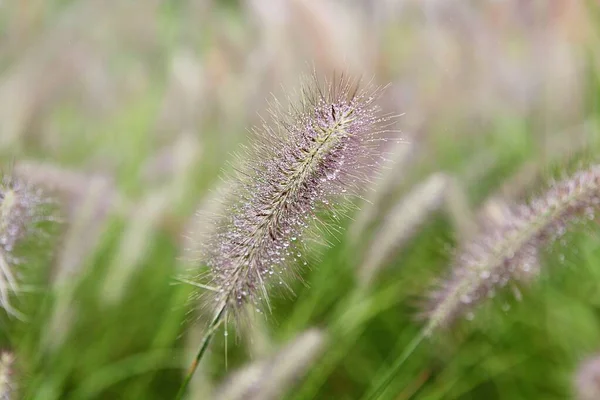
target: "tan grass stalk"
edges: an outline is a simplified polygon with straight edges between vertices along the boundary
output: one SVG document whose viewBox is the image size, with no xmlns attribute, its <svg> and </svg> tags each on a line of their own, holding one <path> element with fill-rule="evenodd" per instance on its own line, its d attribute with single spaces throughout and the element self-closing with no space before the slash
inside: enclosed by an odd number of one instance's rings
<svg viewBox="0 0 600 400">
<path fill-rule="evenodd" d="M 13 371 L 14 355 L 8 352 L 2 352 L 0 355 L 0 400 L 15 400 L 15 389 L 14 382 L 12 377 Z"/>
</svg>

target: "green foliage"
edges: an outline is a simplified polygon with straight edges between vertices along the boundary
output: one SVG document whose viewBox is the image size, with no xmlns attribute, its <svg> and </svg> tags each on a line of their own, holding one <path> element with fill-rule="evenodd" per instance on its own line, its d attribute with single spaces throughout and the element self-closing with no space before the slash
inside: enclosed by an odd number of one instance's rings
<svg viewBox="0 0 600 400">
<path fill-rule="evenodd" d="M 185 250 L 185 238 L 206 227 L 194 226 L 195 214 L 220 184 L 219 173 L 247 138 L 247 128 L 261 123 L 255 112 L 265 113 L 269 93 L 297 79 L 298 66 L 309 64 L 323 74 L 345 65 L 332 50 L 308 39 L 306 20 L 295 20 L 308 2 L 301 1 L 282 26 L 266 23 L 248 2 L 229 1 L 204 6 L 173 0 L 159 6 L 140 2 L 111 11 L 92 1 L 33 2 L 30 11 L 6 4 L 0 12 L 0 43 L 12 44 L 0 52 L 0 151 L 2 166 L 28 159 L 77 173 L 88 183 L 96 172 L 112 183 L 98 192 L 99 205 L 72 189 L 49 190 L 65 208 L 62 228 L 41 227 L 48 237 L 29 242 L 18 250 L 29 254 L 21 278 L 28 289 L 15 298 L 15 307 L 28 318 L 20 320 L 0 311 L 0 348 L 15 356 L 11 371 L 19 398 L 41 400 L 136 399 L 153 400 L 174 398 L 210 317 L 192 295 L 194 288 L 175 279 L 187 268 L 202 269 Z M 356 245 L 348 236 L 355 217 L 369 205 L 357 199 L 355 208 L 338 222 L 340 229 L 319 239 L 330 244 L 309 246 L 309 265 L 299 280 L 290 283 L 295 294 L 272 298 L 273 314 L 226 336 L 219 330 L 192 383 L 189 398 L 202 399 L 236 370 L 253 361 L 266 359 L 305 330 L 317 327 L 328 337 L 318 357 L 286 392 L 285 399 L 361 399 L 381 381 L 425 326 L 418 314 L 434 282 L 445 277 L 457 246 L 466 239 L 455 223 L 472 216 L 454 215 L 444 207 L 432 213 L 380 269 L 372 286 L 362 289 L 356 277 L 366 249 L 392 207 L 430 174 L 441 171 L 455 178 L 466 191 L 467 208 L 477 215 L 488 199 L 510 193 L 516 202 L 543 193 L 548 184 L 600 158 L 600 68 L 597 6 L 594 13 L 543 27 L 549 43 L 566 41 L 577 66 L 575 79 L 556 89 L 557 76 L 540 70 L 535 60 L 518 60 L 538 72 L 539 83 L 517 67 L 518 88 L 543 86 L 526 94 L 526 105 L 517 104 L 510 92 L 476 56 L 471 59 L 460 30 L 440 17 L 440 29 L 453 34 L 442 39 L 416 14 L 389 20 L 380 32 L 360 24 L 360 31 L 376 43 L 377 60 L 358 67 L 378 83 L 391 83 L 381 107 L 401 116 L 397 126 L 415 147 L 412 161 L 394 174 L 401 176 L 388 191 Z M 600 349 L 600 234 L 594 223 L 571 232 L 544 253 L 540 277 L 519 288 L 519 301 L 509 286 L 475 312 L 475 316 L 420 342 L 379 397 L 383 399 L 448 400 L 493 399 L 565 399 L 573 395 L 573 375 L 582 360 Z M 509 47 L 508 55 L 538 46 L 527 27 L 494 26 L 493 10 L 473 6 L 472 26 Z M 90 245 L 68 273 L 61 270 L 61 249 L 76 221 L 72 217 L 87 206 L 100 232 L 85 223 L 77 248 Z M 110 281 L 116 259 L 132 272 L 126 281 Z M 123 242 L 135 228 L 146 234 L 140 246 Z M 337 13 L 314 7 L 313 11 L 336 27 Z M 491 64 L 509 56 L 501 49 L 485 55 Z M 68 11 L 84 22 L 74 30 L 65 22 Z M 423 56 L 424 42 L 443 50 Z M 66 174 L 51 186 L 68 186 L 72 178 Z M 573 25 L 582 26 L 579 36 L 562 33 Z M 103 207 L 112 190 L 119 199 Z M 70 47 L 78 37 L 83 46 Z M 111 294 L 123 285 L 123 295 Z"/>
</svg>

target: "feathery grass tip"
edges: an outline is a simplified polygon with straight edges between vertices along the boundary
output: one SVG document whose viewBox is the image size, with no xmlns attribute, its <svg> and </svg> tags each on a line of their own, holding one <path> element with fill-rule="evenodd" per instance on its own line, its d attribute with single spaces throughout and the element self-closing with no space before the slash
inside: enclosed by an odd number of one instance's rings
<svg viewBox="0 0 600 400">
<path fill-rule="evenodd" d="M 320 84 L 315 77 L 311 85 L 302 89 L 300 104 L 285 109 L 277 102 L 271 112 L 272 124 L 264 123 L 262 129 L 253 131 L 256 139 L 235 175 L 235 187 L 223 210 L 223 216 L 214 221 L 216 227 L 204 248 L 202 260 L 210 269 L 210 285 L 214 290 L 209 301 L 215 315 L 232 313 L 237 319 L 246 304 L 253 304 L 260 310 L 265 303 L 269 307 L 269 287 L 274 286 L 286 286 L 286 275 L 294 274 L 292 267 L 302 261 L 302 236 L 319 209 L 329 208 L 332 196 L 358 192 L 372 168 L 383 124 L 389 118 L 382 115 L 375 103 L 379 90 L 359 89 L 356 82 L 346 79 Z"/>
<path fill-rule="evenodd" d="M 19 273 L 14 268 L 24 260 L 16 254 L 16 248 L 21 242 L 37 233 L 39 223 L 49 218 L 43 207 L 50 202 L 44 195 L 41 190 L 34 187 L 26 182 L 5 172 L 0 178 L 0 305 L 8 314 L 19 316 L 18 311 L 11 305 L 10 298 L 19 292 Z"/>
<path fill-rule="evenodd" d="M 497 218 L 493 224 L 483 220 L 487 224 L 481 232 L 459 252 L 451 275 L 431 297 L 430 308 L 426 313 L 429 322 L 426 330 L 430 332 L 440 326 L 452 324 L 458 317 L 471 312 L 477 304 L 494 295 L 496 289 L 503 287 L 513 280 L 520 280 L 531 275 L 531 271 L 538 268 L 538 254 L 541 249 L 563 235 L 570 223 L 594 219 L 600 207 L 600 165 L 595 165 L 586 170 L 580 171 L 569 178 L 557 183 L 544 195 L 525 205 L 511 209 L 506 209 L 502 218 Z"/>
</svg>

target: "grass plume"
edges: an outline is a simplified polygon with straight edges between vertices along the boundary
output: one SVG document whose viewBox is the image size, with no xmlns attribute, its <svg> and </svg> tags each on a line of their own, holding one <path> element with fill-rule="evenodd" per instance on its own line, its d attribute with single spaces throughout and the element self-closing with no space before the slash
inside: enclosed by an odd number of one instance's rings
<svg viewBox="0 0 600 400">
<path fill-rule="evenodd" d="M 326 343 L 326 335 L 318 329 L 311 329 L 302 333 L 292 341 L 272 356 L 254 363 L 234 374 L 215 392 L 215 399 L 224 400 L 259 400 L 280 399 L 289 387 L 304 374 L 306 370 L 315 360 Z"/>
<path fill-rule="evenodd" d="M 600 165 L 595 165 L 555 184 L 547 193 L 520 207 L 504 208 L 503 217 L 496 217 L 493 222 L 483 221 L 483 230 L 459 251 L 452 274 L 432 296 L 430 308 L 427 312 L 429 322 L 426 330 L 430 332 L 438 327 L 450 325 L 459 317 L 471 312 L 476 306 L 487 298 L 493 296 L 496 290 L 515 280 L 521 280 L 523 276 L 530 276 L 531 270 L 538 268 L 538 254 L 540 250 L 564 234 L 570 223 L 594 219 L 600 205 Z"/>
<path fill-rule="evenodd" d="M 39 234 L 38 224 L 52 218 L 46 211 L 50 201 L 41 190 L 18 178 L 9 173 L 4 173 L 0 178 L 0 306 L 9 314 L 16 316 L 21 315 L 11 304 L 11 297 L 18 294 L 20 290 L 19 283 L 20 274 L 16 267 L 24 263 L 23 256 L 18 254 L 17 247 L 26 240 L 34 237 Z"/>
<path fill-rule="evenodd" d="M 302 88 L 299 104 L 289 106 L 287 110 L 278 102 L 271 111 L 272 124 L 264 123 L 262 129 L 253 131 L 256 139 L 234 177 L 234 189 L 223 210 L 223 215 L 215 220 L 215 228 L 203 249 L 202 260 L 209 268 L 208 284 L 198 283 L 199 287 L 207 290 L 208 306 L 213 312 L 214 317 L 180 391 L 181 397 L 208 345 L 216 328 L 222 323 L 227 323 L 231 314 L 236 322 L 244 317 L 247 305 L 253 305 L 260 311 L 265 304 L 270 309 L 269 297 L 272 286 L 287 286 L 286 277 L 296 274 L 293 267 L 302 262 L 303 235 L 320 209 L 332 209 L 330 203 L 333 197 L 358 192 L 378 160 L 379 134 L 383 132 L 388 116 L 382 115 L 376 102 L 380 90 L 368 87 L 360 89 L 357 82 L 343 77 L 332 82 L 320 83 L 316 76 L 309 86 Z"/>
<path fill-rule="evenodd" d="M 365 287 L 369 285 L 391 255 L 407 241 L 427 218 L 443 204 L 450 178 L 444 173 L 434 173 L 416 187 L 391 209 L 387 218 L 375 235 L 367 252 L 365 258 L 358 271 L 358 281 Z"/>
<path fill-rule="evenodd" d="M 269 309 L 270 286 L 285 286 L 286 275 L 294 275 L 292 267 L 299 264 L 302 257 L 302 235 L 320 208 L 329 208 L 331 196 L 356 192 L 372 166 L 372 159 L 384 118 L 375 103 L 378 90 L 358 89 L 357 82 L 343 78 L 335 82 L 320 83 L 315 79 L 311 86 L 303 88 L 300 105 L 292 106 L 285 113 L 280 103 L 271 111 L 273 124 L 264 124 L 262 129 L 254 131 L 256 139 L 235 178 L 234 198 L 225 205 L 224 216 L 216 220 L 216 229 L 205 247 L 203 260 L 210 268 L 210 286 L 216 289 L 209 300 L 215 316 L 224 311 L 226 317 L 231 313 L 239 317 L 245 305 L 250 303 L 261 309 L 265 303 Z"/>
</svg>

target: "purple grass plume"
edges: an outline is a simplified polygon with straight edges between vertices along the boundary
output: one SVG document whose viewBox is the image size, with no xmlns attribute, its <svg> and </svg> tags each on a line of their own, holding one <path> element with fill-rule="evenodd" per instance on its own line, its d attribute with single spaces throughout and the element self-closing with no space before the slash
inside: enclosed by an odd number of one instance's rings
<svg viewBox="0 0 600 400">
<path fill-rule="evenodd" d="M 208 284 L 200 286 L 209 288 L 209 306 L 217 317 L 231 315 L 236 321 L 243 317 L 245 305 L 252 305 L 259 310 L 270 309 L 269 297 L 271 289 L 278 286 L 287 287 L 286 279 L 296 275 L 295 267 L 305 263 L 302 254 L 307 228 L 313 224 L 319 210 L 332 209 L 337 195 L 357 194 L 363 187 L 379 157 L 383 132 L 390 117 L 382 114 L 375 102 L 381 90 L 367 87 L 360 89 L 357 82 L 344 78 L 322 84 L 315 78 L 301 91 L 299 104 L 285 108 L 277 102 L 271 110 L 271 123 L 264 122 L 262 129 L 254 130 L 255 141 L 241 160 L 221 216 L 214 221 L 214 229 L 203 248 L 201 261 L 209 267 Z"/>
<path fill-rule="evenodd" d="M 11 297 L 18 294 L 20 290 L 19 280 L 20 274 L 17 269 L 24 261 L 23 257 L 17 254 L 17 248 L 22 242 L 39 234 L 39 223 L 49 220 L 48 207 L 51 202 L 41 190 L 10 174 L 3 174 L 0 178 L 0 308 L 4 309 L 8 314 L 15 316 L 21 315 L 11 304 Z"/>
<path fill-rule="evenodd" d="M 533 200 L 529 204 L 513 208 L 504 208 L 502 218 L 495 218 L 493 222 L 484 219 L 481 232 L 463 247 L 457 255 L 451 275 L 432 295 L 426 315 L 428 320 L 427 334 L 441 326 L 449 326 L 461 316 L 471 316 L 475 307 L 487 298 L 494 296 L 495 291 L 515 281 L 531 280 L 532 271 L 537 271 L 539 267 L 539 252 L 566 233 L 570 224 L 592 220 L 600 210 L 600 164 L 587 168 L 560 182 L 555 183 L 546 194 Z"/>
</svg>

